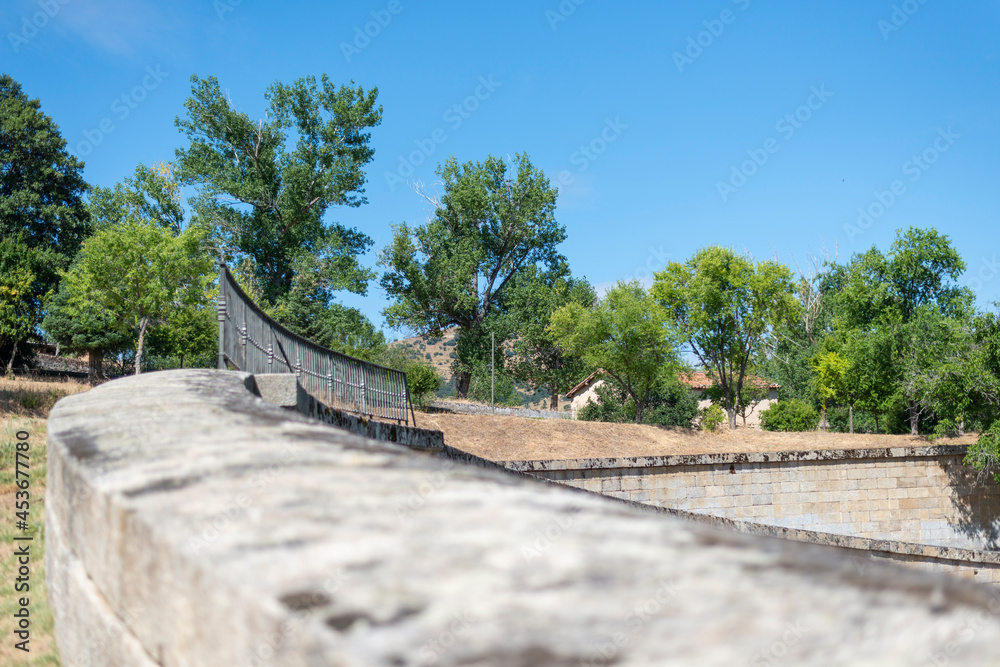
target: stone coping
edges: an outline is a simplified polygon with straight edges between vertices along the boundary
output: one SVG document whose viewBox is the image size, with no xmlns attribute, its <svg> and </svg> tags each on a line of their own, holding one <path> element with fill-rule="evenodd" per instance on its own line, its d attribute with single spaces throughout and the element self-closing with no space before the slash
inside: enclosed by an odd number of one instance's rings
<svg viewBox="0 0 1000 667">
<path fill-rule="evenodd" d="M 47 572 L 60 651 L 66 664 L 211 666 L 400 665 L 704 665 L 771 664 L 773 658 L 794 665 L 913 665 L 945 657 L 950 665 L 1000 664 L 1000 591 L 879 562 L 861 569 L 840 549 L 725 531 L 504 471 L 470 465 L 358 437 L 269 404 L 248 392 L 247 375 L 222 371 L 184 370 L 125 378 L 58 401 L 48 422 Z"/>
<path fill-rule="evenodd" d="M 917 446 L 880 448 L 806 450 L 771 452 L 723 453 L 637 457 L 601 458 L 551 460 L 499 461 L 501 465 L 510 470 L 529 473 L 551 471 L 642 468 L 706 465 L 754 464 L 782 462 L 831 461 L 838 460 L 879 459 L 965 455 L 968 445 Z"/>
</svg>

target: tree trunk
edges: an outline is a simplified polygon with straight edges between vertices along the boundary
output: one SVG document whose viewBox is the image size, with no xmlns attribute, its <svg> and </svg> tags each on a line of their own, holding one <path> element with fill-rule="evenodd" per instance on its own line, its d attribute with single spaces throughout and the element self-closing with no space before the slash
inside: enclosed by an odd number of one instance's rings
<svg viewBox="0 0 1000 667">
<path fill-rule="evenodd" d="M 959 437 L 960 436 L 964 436 L 965 434 L 965 423 L 964 419 L 959 422 L 957 428 Z"/>
<path fill-rule="evenodd" d="M 467 372 L 461 372 L 457 374 L 456 385 L 456 394 L 458 399 L 466 399 L 468 395 L 471 378 L 471 373 Z"/>
<path fill-rule="evenodd" d="M 103 351 L 100 349 L 94 349 L 89 352 L 88 369 L 88 382 L 93 383 L 97 379 L 103 376 Z"/>
<path fill-rule="evenodd" d="M 736 419 L 736 412 L 735 408 L 727 408 L 728 422 L 730 430 L 734 430 L 737 428 Z"/>
<path fill-rule="evenodd" d="M 550 410 L 558 411 L 559 407 L 559 396 L 556 385 L 553 384 L 550 389 L 551 389 L 550 405 Z"/>
<path fill-rule="evenodd" d="M 854 408 L 852 402 L 849 406 L 849 429 L 851 434 L 854 434 Z"/>
<path fill-rule="evenodd" d="M 140 323 L 135 362 L 135 375 L 139 375 L 141 372 L 141 362 L 144 344 L 144 338 L 148 324 L 148 318 L 141 318 Z"/>
<path fill-rule="evenodd" d="M 874 417 L 876 432 L 877 436 L 880 432 L 879 423 L 879 419 L 877 415 Z"/>
<path fill-rule="evenodd" d="M 12 348 L 12 353 L 10 358 L 7 364 L 6 373 L 7 377 L 13 377 L 13 366 L 15 359 L 17 351 L 17 341 L 13 339 Z"/>
<path fill-rule="evenodd" d="M 907 403 L 909 414 L 909 419 L 911 427 L 911 435 L 915 436 L 919 434 L 918 424 L 919 426 L 919 414 L 917 411 L 917 406 L 916 402 L 912 400 L 908 400 Z"/>
</svg>

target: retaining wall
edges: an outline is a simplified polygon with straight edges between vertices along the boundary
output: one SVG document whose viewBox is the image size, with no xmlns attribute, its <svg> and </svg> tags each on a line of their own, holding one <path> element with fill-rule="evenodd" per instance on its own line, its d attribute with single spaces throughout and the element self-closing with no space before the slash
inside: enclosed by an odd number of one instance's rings
<svg viewBox="0 0 1000 667">
<path fill-rule="evenodd" d="M 61 400 L 49 417 L 46 522 L 46 572 L 63 664 L 104 666 L 365 665 L 698 665 L 768 664 L 778 656 L 787 664 L 978 665 L 1000 663 L 1000 591 L 875 563 L 859 569 L 850 550 L 815 546 L 720 530 L 592 494 L 364 439 L 268 404 L 251 393 L 251 377 L 222 371 L 188 370 L 128 377 Z"/>
</svg>

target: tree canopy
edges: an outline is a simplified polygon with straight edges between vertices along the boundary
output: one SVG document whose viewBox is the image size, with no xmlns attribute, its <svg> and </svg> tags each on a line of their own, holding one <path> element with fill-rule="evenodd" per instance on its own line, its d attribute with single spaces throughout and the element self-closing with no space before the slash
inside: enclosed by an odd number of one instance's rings
<svg viewBox="0 0 1000 667">
<path fill-rule="evenodd" d="M 459 163 L 452 157 L 437 170 L 444 183 L 444 193 L 430 222 L 413 228 L 404 223 L 395 228 L 392 241 L 379 257 L 386 271 L 380 283 L 395 302 L 383 312 L 391 327 L 407 327 L 425 336 L 438 336 L 444 328 L 458 326 L 466 342 L 459 351 L 456 365 L 458 393 L 464 397 L 468 391 L 472 361 L 467 343 L 479 335 L 488 317 L 501 305 L 519 271 L 533 265 L 551 269 L 565 262 L 555 248 L 566 238 L 565 228 L 555 221 L 556 191 L 542 172 L 534 167 L 526 154 L 519 154 L 510 162 L 492 155 L 482 162 Z"/>
<path fill-rule="evenodd" d="M 730 428 L 736 428 L 736 418 L 739 406 L 747 402 L 741 399 L 749 369 L 755 360 L 763 358 L 776 326 L 792 321 L 800 310 L 794 295 L 790 269 L 776 261 L 753 262 L 750 258 L 719 246 L 710 246 L 699 251 L 685 263 L 672 262 L 656 276 L 651 295 L 665 308 L 668 315 L 703 367 L 718 384 L 729 419 Z"/>
<path fill-rule="evenodd" d="M 255 121 L 247 114 L 237 110 L 214 77 L 192 77 L 192 94 L 185 104 L 187 115 L 174 121 L 191 143 L 177 152 L 181 183 L 200 187 L 195 206 L 199 218 L 212 230 L 211 241 L 237 263 L 241 273 L 257 285 L 266 304 L 275 305 L 291 291 L 296 275 L 313 273 L 322 283 L 322 294 L 328 302 L 336 290 L 364 294 L 375 275 L 360 264 L 357 258 L 373 244 L 370 238 L 359 231 L 324 219 L 332 206 L 358 207 L 364 203 L 365 166 L 374 156 L 367 130 L 380 124 L 383 110 L 376 104 L 377 90 L 334 85 L 325 74 L 318 81 L 313 77 L 299 78 L 291 84 L 273 83 L 264 95 L 268 103 L 267 119 Z"/>
</svg>

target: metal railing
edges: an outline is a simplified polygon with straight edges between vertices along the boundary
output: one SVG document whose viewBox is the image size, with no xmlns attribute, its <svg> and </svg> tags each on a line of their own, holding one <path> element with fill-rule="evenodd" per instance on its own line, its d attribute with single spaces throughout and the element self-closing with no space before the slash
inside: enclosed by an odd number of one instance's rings
<svg viewBox="0 0 1000 667">
<path fill-rule="evenodd" d="M 408 424 L 413 411 L 405 373 L 355 358 L 320 346 L 292 333 L 260 310 L 238 285 L 225 264 L 220 264 L 220 294 L 217 307 L 219 327 L 219 369 L 226 369 L 227 365 L 248 373 L 295 373 L 300 384 L 307 392 L 331 407 L 365 416 L 386 419 Z"/>
</svg>

